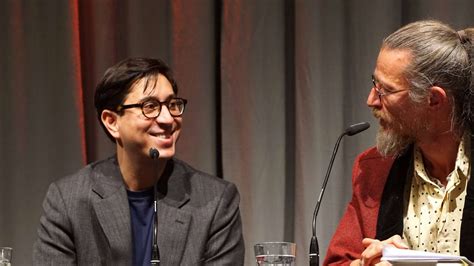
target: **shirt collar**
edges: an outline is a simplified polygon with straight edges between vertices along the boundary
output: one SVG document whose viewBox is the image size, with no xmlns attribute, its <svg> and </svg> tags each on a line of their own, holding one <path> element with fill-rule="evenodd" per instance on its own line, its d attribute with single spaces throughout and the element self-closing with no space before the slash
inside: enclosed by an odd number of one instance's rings
<svg viewBox="0 0 474 266">
<path fill-rule="evenodd" d="M 455 178 L 457 180 L 452 180 L 456 185 L 459 181 L 459 179 L 469 178 L 469 174 L 470 166 L 469 168 L 470 146 L 470 133 L 467 129 L 464 133 L 460 143 L 458 147 L 457 155 L 455 163 L 455 167 L 453 171 L 448 176 L 448 184 L 451 178 Z M 422 155 L 420 150 L 418 146 L 415 146 L 414 153 L 414 161 L 415 179 L 420 182 L 425 182 L 442 187 L 442 185 L 437 178 L 431 178 L 427 173 L 425 169 Z M 458 173 L 453 175 L 454 171 Z"/>
</svg>

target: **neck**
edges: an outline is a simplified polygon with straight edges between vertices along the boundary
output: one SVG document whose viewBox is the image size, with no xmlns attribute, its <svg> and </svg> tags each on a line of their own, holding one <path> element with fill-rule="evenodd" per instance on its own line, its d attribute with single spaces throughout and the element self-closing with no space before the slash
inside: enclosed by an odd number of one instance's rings
<svg viewBox="0 0 474 266">
<path fill-rule="evenodd" d="M 166 160 L 160 159 L 152 159 L 148 157 L 143 156 L 139 153 L 133 154 L 131 155 L 128 153 L 121 147 L 117 145 L 117 157 L 120 169 L 126 186 L 128 190 L 133 191 L 139 191 L 144 190 L 153 186 L 157 182 L 164 171 L 166 164 Z"/>
<path fill-rule="evenodd" d="M 460 136 L 451 131 L 449 131 L 424 140 L 418 143 L 417 144 L 421 151 L 423 158 L 425 169 L 430 176 L 439 180 L 445 187 L 447 183 L 447 176 L 454 170 L 459 146 L 462 136 Z"/>
</svg>

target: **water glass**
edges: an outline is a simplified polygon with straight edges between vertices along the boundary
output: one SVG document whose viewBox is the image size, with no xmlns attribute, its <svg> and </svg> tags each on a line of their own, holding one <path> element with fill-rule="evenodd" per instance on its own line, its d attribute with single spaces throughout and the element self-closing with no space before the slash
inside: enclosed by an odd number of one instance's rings
<svg viewBox="0 0 474 266">
<path fill-rule="evenodd" d="M 284 242 L 263 242 L 255 244 L 254 248 L 256 260 L 258 266 L 295 266 L 296 247 L 296 243 Z"/>
<path fill-rule="evenodd" d="M 8 247 L 0 247 L 0 266 L 11 266 L 12 254 L 12 248 Z"/>
</svg>

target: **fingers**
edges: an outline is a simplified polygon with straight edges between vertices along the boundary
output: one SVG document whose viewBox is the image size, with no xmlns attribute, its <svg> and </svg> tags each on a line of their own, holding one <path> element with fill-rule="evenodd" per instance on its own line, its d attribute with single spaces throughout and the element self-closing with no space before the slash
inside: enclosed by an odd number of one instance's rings
<svg viewBox="0 0 474 266">
<path fill-rule="evenodd" d="M 393 246 L 397 248 L 408 249 L 409 247 L 402 238 L 398 235 L 395 235 L 383 241 L 375 239 L 365 238 L 361 241 L 365 248 L 361 255 L 361 265 L 392 265 L 385 261 L 380 261 L 382 254 L 383 248 L 388 245 Z"/>
<path fill-rule="evenodd" d="M 374 265 L 376 266 L 391 266 L 392 264 L 387 261 L 381 261 L 378 263 Z"/>
<path fill-rule="evenodd" d="M 380 259 L 382 255 L 382 251 L 385 244 L 381 241 L 374 239 L 365 239 L 364 238 L 363 243 L 366 247 L 366 249 L 362 252 L 361 257 L 361 264 L 364 265 L 371 265 L 380 262 Z"/>
<path fill-rule="evenodd" d="M 350 263 L 350 266 L 361 266 L 362 264 L 361 265 L 361 261 L 362 260 L 358 259 L 353 261 Z"/>
<path fill-rule="evenodd" d="M 381 243 L 389 245 L 391 245 L 397 248 L 408 249 L 409 247 L 403 239 L 398 235 L 394 235 L 388 239 L 387 239 L 383 241 L 376 240 L 378 239 L 364 238 L 362 241 L 363 245 L 366 247 L 373 243 Z"/>
<path fill-rule="evenodd" d="M 397 248 L 406 249 L 410 248 L 409 247 L 403 239 L 398 235 L 395 235 L 393 236 L 387 240 L 386 239 L 387 243 L 385 244 L 391 244 Z"/>
<path fill-rule="evenodd" d="M 368 238 L 364 238 L 362 241 L 362 243 L 364 246 L 365 247 L 366 247 L 375 242 L 380 242 L 379 240 L 375 239 Z"/>
<path fill-rule="evenodd" d="M 353 261 L 350 264 L 350 266 L 364 266 L 368 264 L 364 264 L 364 262 L 362 260 L 358 259 Z M 381 261 L 375 264 L 373 265 L 380 266 L 392 266 L 392 264 L 387 261 Z"/>
</svg>

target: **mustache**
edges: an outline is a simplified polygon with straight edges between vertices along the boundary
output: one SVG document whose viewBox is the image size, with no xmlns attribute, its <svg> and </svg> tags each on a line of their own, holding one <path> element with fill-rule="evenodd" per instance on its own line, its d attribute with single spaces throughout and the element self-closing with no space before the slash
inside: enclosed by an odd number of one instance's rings
<svg viewBox="0 0 474 266">
<path fill-rule="evenodd" d="M 386 118 L 382 113 L 381 111 L 374 109 L 372 109 L 372 115 L 377 119 L 381 119 L 386 120 Z"/>
</svg>

